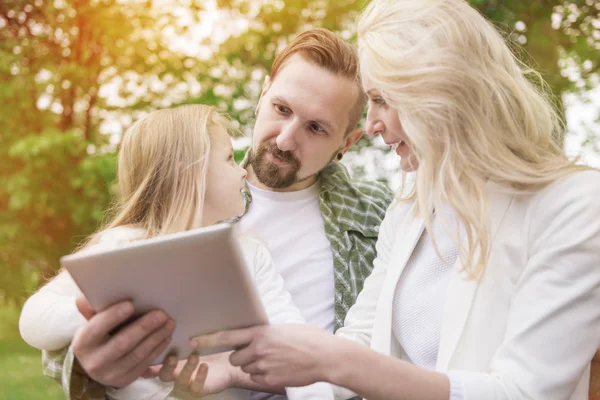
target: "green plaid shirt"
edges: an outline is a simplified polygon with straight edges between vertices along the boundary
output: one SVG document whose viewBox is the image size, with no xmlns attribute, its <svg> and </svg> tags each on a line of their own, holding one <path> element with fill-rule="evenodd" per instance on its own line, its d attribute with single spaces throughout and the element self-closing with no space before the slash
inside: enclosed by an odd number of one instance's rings
<svg viewBox="0 0 600 400">
<path fill-rule="evenodd" d="M 335 285 L 335 317 L 334 324 L 336 330 L 342 326 L 347 312 L 353 304 L 372 268 L 376 252 L 375 248 L 380 226 L 386 210 L 393 198 L 392 192 L 382 183 L 375 181 L 352 181 L 346 168 L 338 163 L 332 163 L 320 172 L 321 188 L 319 200 L 326 233 L 332 248 Z M 68 348 L 55 352 L 42 352 L 43 374 L 61 383 L 67 399 L 82 399 L 99 400 L 105 398 L 103 387 L 86 376 L 73 371 L 74 357 L 72 350 Z M 247 205 L 251 206 L 251 195 L 247 192 L 248 200 Z"/>
</svg>

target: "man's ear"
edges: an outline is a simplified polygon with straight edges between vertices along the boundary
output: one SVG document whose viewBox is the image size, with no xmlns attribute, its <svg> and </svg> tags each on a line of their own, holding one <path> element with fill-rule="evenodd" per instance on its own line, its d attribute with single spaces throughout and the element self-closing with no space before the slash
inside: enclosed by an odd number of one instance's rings
<svg viewBox="0 0 600 400">
<path fill-rule="evenodd" d="M 363 134 L 364 130 L 361 128 L 356 128 L 356 129 L 346 135 L 344 141 L 343 147 L 340 150 L 341 153 L 344 154 L 348 151 L 350 147 L 360 140 Z"/>
<path fill-rule="evenodd" d="M 259 99 L 255 111 L 255 117 L 258 113 L 258 111 L 263 97 L 267 92 L 269 89 L 271 85 L 271 81 L 269 76 L 267 75 L 265 78 Z"/>
<path fill-rule="evenodd" d="M 264 80 L 263 85 L 263 87 L 261 93 L 261 97 L 264 96 L 269 89 L 271 85 L 271 81 L 270 76 L 267 75 Z"/>
</svg>

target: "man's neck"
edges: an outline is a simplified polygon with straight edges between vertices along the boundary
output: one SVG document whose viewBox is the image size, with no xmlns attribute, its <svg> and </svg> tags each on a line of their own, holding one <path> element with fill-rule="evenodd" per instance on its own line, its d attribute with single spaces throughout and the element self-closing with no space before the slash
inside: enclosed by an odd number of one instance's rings
<svg viewBox="0 0 600 400">
<path fill-rule="evenodd" d="M 260 189 L 268 191 L 279 192 L 292 192 L 302 190 L 308 188 L 316 182 L 318 178 L 318 174 L 316 174 L 303 180 L 299 181 L 292 185 L 288 187 L 284 188 L 272 188 L 267 186 L 260 182 L 254 173 L 252 167 L 248 164 L 246 168 L 248 173 L 246 178 L 249 183 L 254 186 Z"/>
</svg>

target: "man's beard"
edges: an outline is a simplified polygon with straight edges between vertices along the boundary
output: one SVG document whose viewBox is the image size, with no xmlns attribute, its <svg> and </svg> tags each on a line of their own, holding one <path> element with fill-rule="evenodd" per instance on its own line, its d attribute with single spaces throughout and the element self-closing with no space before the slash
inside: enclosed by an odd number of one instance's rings
<svg viewBox="0 0 600 400">
<path fill-rule="evenodd" d="M 254 174 L 260 183 L 270 188 L 277 189 L 287 188 L 298 182 L 298 173 L 301 168 L 301 163 L 291 152 L 278 149 L 275 143 L 262 142 L 255 154 L 251 149 L 248 163 L 251 167 Z M 267 159 L 268 153 L 287 163 L 286 165 L 280 166 Z"/>
</svg>

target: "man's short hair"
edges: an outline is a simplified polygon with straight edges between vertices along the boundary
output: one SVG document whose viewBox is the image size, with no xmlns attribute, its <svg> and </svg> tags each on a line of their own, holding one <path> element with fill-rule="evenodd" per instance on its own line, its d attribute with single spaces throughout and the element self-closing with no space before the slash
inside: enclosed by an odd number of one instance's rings
<svg viewBox="0 0 600 400">
<path fill-rule="evenodd" d="M 274 80 L 279 70 L 287 59 L 294 54 L 298 53 L 307 61 L 339 76 L 356 82 L 358 93 L 358 97 L 349 114 L 349 122 L 346 134 L 355 129 L 363 115 L 367 100 L 360 80 L 358 56 L 350 44 L 327 29 L 321 28 L 315 28 L 302 33 L 292 40 L 283 51 L 277 55 L 272 65 L 270 77 Z"/>
</svg>

